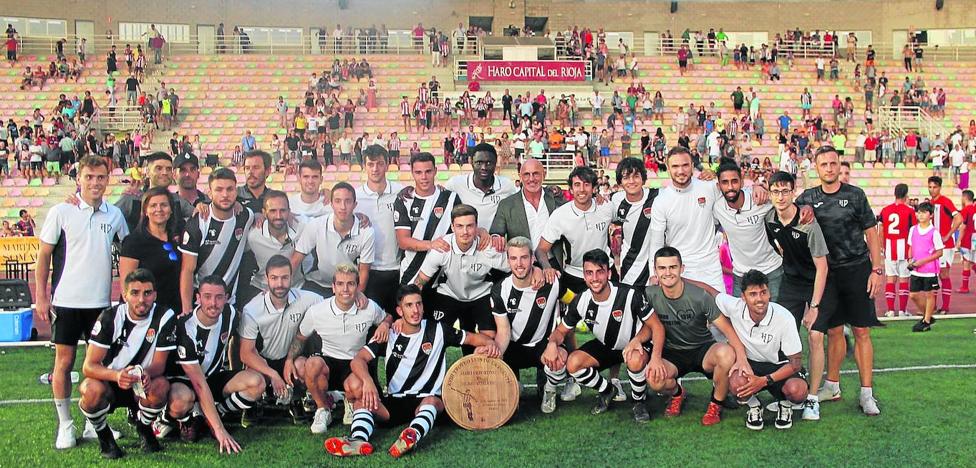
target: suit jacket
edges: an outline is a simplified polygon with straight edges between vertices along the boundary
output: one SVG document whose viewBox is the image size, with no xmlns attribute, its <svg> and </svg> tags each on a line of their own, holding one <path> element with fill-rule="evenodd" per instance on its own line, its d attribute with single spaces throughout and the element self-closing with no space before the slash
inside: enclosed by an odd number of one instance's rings
<svg viewBox="0 0 976 468">
<path fill-rule="evenodd" d="M 520 236 L 531 238 L 522 192 L 520 191 L 500 201 L 492 224 L 489 233 L 493 235 L 499 235 L 507 239 L 511 239 Z M 543 201 L 550 214 L 565 202 L 555 198 L 549 190 L 543 187 Z M 552 248 L 550 253 L 557 261 L 561 268 L 563 262 L 563 248 L 561 242 L 557 242 Z"/>
</svg>

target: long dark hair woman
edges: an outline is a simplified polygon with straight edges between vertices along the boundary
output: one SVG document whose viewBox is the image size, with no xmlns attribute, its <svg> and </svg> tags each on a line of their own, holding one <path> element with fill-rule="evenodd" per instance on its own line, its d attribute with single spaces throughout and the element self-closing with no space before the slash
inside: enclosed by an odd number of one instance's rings
<svg viewBox="0 0 976 468">
<path fill-rule="evenodd" d="M 162 308 L 169 308 L 180 314 L 181 305 L 179 284 L 180 272 L 180 253 L 177 249 L 178 243 L 177 218 L 179 214 L 174 212 L 173 198 L 166 187 L 155 187 L 146 191 L 141 200 L 141 217 L 139 223 L 132 233 L 123 241 L 120 253 L 119 274 L 121 278 L 137 268 L 144 268 L 150 270 L 156 279 L 157 305 Z"/>
</svg>

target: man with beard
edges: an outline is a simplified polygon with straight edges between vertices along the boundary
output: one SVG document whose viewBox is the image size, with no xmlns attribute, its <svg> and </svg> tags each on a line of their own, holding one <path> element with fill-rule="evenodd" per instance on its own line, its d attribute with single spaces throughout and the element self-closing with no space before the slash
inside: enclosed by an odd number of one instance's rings
<svg viewBox="0 0 976 468">
<path fill-rule="evenodd" d="M 142 208 L 141 201 L 143 193 L 150 188 L 159 187 L 170 187 L 173 183 L 173 160 L 169 155 L 163 152 L 155 152 L 146 156 L 147 166 L 147 181 L 143 191 L 124 193 L 115 204 L 123 213 L 130 230 L 134 230 L 138 223 L 142 214 Z M 182 198 L 176 195 L 170 195 L 170 201 L 174 213 L 177 217 L 177 230 L 181 232 L 186 222 L 194 213 L 194 206 Z"/>
<path fill-rule="evenodd" d="M 264 208 L 262 212 L 265 222 L 260 226 L 254 226 L 248 231 L 247 237 L 245 258 L 259 267 L 254 272 L 250 282 L 239 292 L 241 303 L 246 303 L 261 292 L 267 290 L 267 281 L 265 267 L 273 256 L 282 256 L 290 258 L 295 249 L 295 243 L 304 230 L 305 224 L 297 220 L 293 220 L 287 195 L 283 192 L 275 190 L 269 190 L 264 200 Z M 300 268 L 291 273 L 291 287 L 301 288 L 304 283 L 304 270 Z"/>
<path fill-rule="evenodd" d="M 272 158 L 270 154 L 264 151 L 258 150 L 253 150 L 245 153 L 244 158 L 244 162 L 245 184 L 237 188 L 237 200 L 243 207 L 247 208 L 256 213 L 260 211 L 263 205 L 263 200 L 267 193 L 268 189 L 266 183 L 272 169 Z"/>
<path fill-rule="evenodd" d="M 197 185 L 200 174 L 199 158 L 191 153 L 183 153 L 175 158 L 174 163 L 174 168 L 177 174 L 178 189 L 177 193 L 180 199 L 188 203 L 193 206 L 200 204 L 208 205 L 210 201 L 207 195 L 198 189 Z"/>
<path fill-rule="evenodd" d="M 509 196 L 515 194 L 518 190 L 513 181 L 506 176 L 495 175 L 498 157 L 494 145 L 482 143 L 473 147 L 471 160 L 472 174 L 460 174 L 449 179 L 445 187 L 453 192 L 457 193 L 462 203 L 474 207 L 478 212 L 478 227 L 486 230 L 491 227 L 500 201 Z"/>
</svg>

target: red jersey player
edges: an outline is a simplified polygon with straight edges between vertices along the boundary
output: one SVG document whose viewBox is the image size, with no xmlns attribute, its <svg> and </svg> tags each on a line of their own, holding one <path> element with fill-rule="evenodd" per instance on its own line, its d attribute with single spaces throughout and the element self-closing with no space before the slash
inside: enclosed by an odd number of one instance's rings
<svg viewBox="0 0 976 468">
<path fill-rule="evenodd" d="M 942 304 L 938 309 L 938 314 L 945 314 L 949 309 L 952 293 L 952 282 L 949 274 L 955 251 L 955 243 L 953 235 L 962 223 L 962 217 L 951 200 L 941 194 L 942 178 L 938 176 L 931 176 L 928 180 L 928 188 L 930 196 L 930 202 L 936 210 L 933 217 L 934 224 L 942 238 L 944 246 L 942 259 L 940 261 L 940 272 Z"/>
<path fill-rule="evenodd" d="M 969 286 L 971 273 L 976 269 L 976 250 L 973 246 L 973 235 L 976 230 L 976 204 L 974 204 L 974 193 L 970 190 L 963 190 L 962 195 L 962 204 L 963 208 L 960 212 L 963 222 L 963 229 L 960 237 L 959 248 L 963 263 L 963 268 L 962 277 L 963 283 L 961 288 L 957 292 L 966 294 L 970 292 Z"/>
<path fill-rule="evenodd" d="M 897 184 L 894 191 L 895 201 L 882 209 L 879 217 L 884 241 L 884 251 L 886 276 L 885 295 L 887 306 L 886 317 L 893 317 L 897 311 L 898 316 L 908 316 L 907 305 L 909 297 L 909 281 L 910 273 L 908 268 L 907 241 L 911 226 L 917 224 L 915 212 L 907 203 L 908 193 L 908 186 L 904 184 Z M 898 298 L 898 309 L 894 308 L 896 293 Z"/>
</svg>

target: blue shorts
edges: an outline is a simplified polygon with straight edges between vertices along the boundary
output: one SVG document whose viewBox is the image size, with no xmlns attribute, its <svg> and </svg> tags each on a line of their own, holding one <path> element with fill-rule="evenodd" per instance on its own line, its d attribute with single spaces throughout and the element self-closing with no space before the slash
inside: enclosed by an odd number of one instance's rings
<svg viewBox="0 0 976 468">
<path fill-rule="evenodd" d="M 605 157 L 609 156 L 610 152 L 609 148 L 605 147 L 601 148 L 600 149 L 600 155 L 601 157 Z"/>
</svg>

